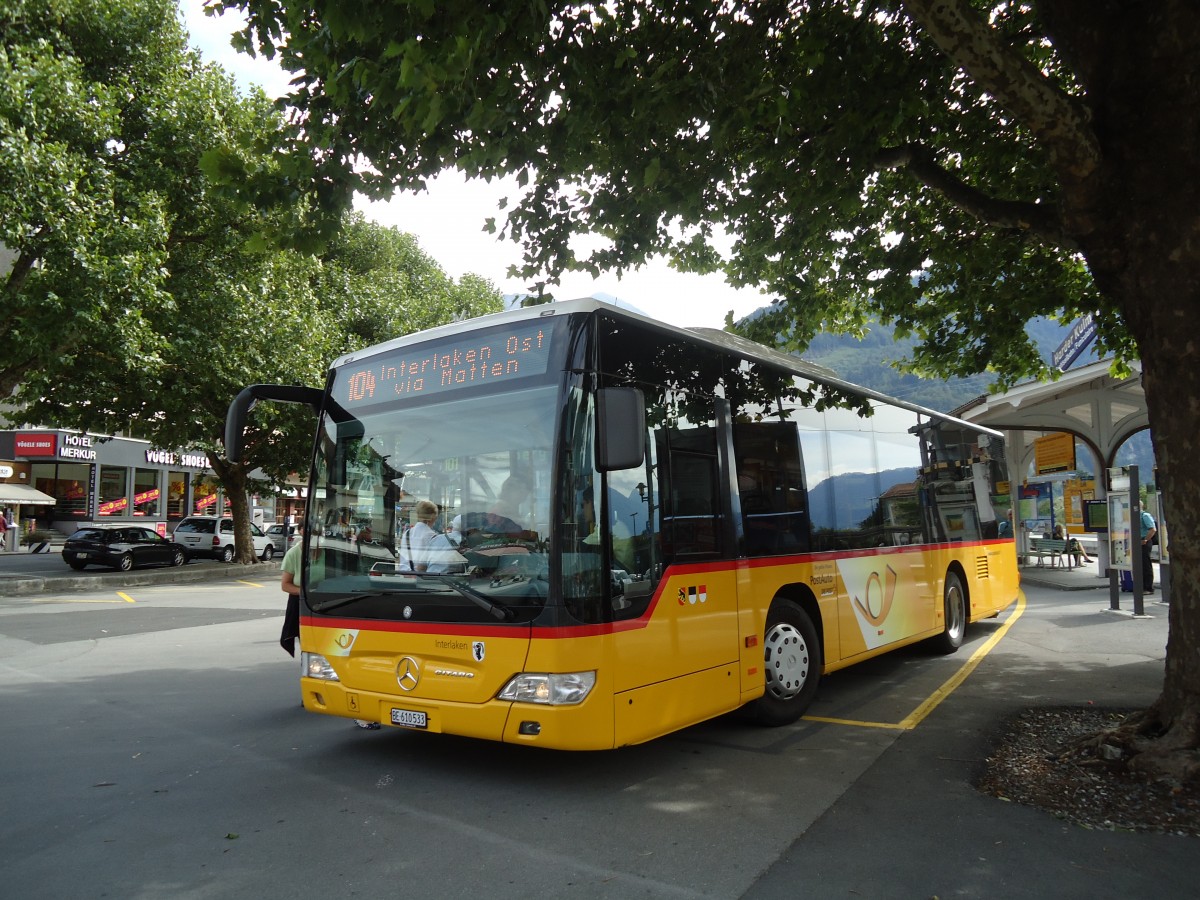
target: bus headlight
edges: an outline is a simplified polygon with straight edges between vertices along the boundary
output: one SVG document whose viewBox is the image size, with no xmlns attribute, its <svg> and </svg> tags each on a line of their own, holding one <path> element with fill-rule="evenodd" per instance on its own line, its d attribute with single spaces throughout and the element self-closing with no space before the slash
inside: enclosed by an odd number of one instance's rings
<svg viewBox="0 0 1200 900">
<path fill-rule="evenodd" d="M 338 675 L 325 657 L 320 654 L 308 652 L 302 652 L 302 671 L 304 676 L 327 681 L 339 681 Z"/>
<path fill-rule="evenodd" d="M 595 685 L 595 670 L 586 672 L 549 674 L 543 673 L 523 673 L 513 677 L 500 692 L 498 696 L 502 700 L 550 705 L 575 705 L 583 702 Z"/>
</svg>

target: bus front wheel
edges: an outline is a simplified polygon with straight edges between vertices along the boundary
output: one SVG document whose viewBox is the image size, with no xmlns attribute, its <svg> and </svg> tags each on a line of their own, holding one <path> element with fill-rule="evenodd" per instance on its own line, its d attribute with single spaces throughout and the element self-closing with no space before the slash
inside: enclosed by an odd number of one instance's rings
<svg viewBox="0 0 1200 900">
<path fill-rule="evenodd" d="M 751 704 L 750 712 L 754 720 L 763 725 L 780 726 L 793 723 L 803 715 L 815 696 L 822 666 L 821 651 L 816 629 L 807 613 L 797 605 L 783 600 L 776 600 L 769 609 L 764 639 L 764 669 L 766 685 L 764 695 Z"/>
<path fill-rule="evenodd" d="M 940 653 L 949 654 L 956 652 L 964 641 L 967 614 L 965 590 L 959 577 L 953 572 L 947 572 L 944 589 L 944 631 L 933 640 L 934 646 Z"/>
</svg>

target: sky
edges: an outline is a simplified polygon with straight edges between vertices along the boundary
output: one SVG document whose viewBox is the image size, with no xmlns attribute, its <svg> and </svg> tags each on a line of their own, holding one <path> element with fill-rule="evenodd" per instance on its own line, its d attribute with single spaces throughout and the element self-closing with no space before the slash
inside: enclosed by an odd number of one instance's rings
<svg viewBox="0 0 1200 900">
<path fill-rule="evenodd" d="M 456 279 L 470 272 L 488 279 L 503 293 L 526 293 L 529 282 L 508 278 L 507 269 L 521 261 L 520 247 L 482 231 L 487 218 L 503 216 L 497 201 L 517 195 L 513 185 L 467 180 L 457 172 L 447 172 L 430 182 L 425 192 L 398 194 L 386 202 L 369 203 L 361 199 L 356 205 L 369 219 L 414 234 L 423 250 L 436 260 L 447 274 Z M 738 319 L 768 302 L 757 290 L 731 288 L 720 275 L 697 275 L 675 272 L 663 262 L 657 261 L 619 277 L 614 272 L 594 280 L 583 274 L 566 274 L 553 292 L 560 300 L 599 294 L 611 295 L 655 318 L 674 325 L 721 327 L 729 310 Z M 191 44 L 207 61 L 219 64 L 242 86 L 260 85 L 268 95 L 277 97 L 287 92 L 287 74 L 271 61 L 238 53 L 229 45 L 229 37 L 241 24 L 230 12 L 217 18 L 203 15 L 203 0 L 179 0 Z"/>
</svg>

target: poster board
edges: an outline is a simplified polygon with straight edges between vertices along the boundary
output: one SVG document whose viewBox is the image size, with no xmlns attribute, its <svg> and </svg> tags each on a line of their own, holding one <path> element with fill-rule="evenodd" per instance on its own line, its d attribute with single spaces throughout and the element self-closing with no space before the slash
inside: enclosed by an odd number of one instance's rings
<svg viewBox="0 0 1200 900">
<path fill-rule="evenodd" d="M 1110 551 L 1110 566 L 1115 569 L 1132 572 L 1134 564 L 1133 553 L 1135 546 L 1140 546 L 1140 539 L 1135 543 L 1133 536 L 1131 504 L 1128 492 L 1119 492 L 1108 495 L 1108 521 L 1109 527 L 1108 536 Z"/>
</svg>

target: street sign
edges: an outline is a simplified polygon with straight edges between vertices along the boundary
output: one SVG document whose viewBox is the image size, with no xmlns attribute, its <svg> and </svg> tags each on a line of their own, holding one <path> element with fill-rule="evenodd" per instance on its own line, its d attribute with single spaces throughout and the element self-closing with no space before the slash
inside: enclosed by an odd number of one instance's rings
<svg viewBox="0 0 1200 900">
<path fill-rule="evenodd" d="M 1075 323 L 1068 335 L 1052 355 L 1052 365 L 1062 371 L 1066 371 L 1092 342 L 1095 338 L 1096 328 L 1093 316 L 1089 313 Z"/>
</svg>

